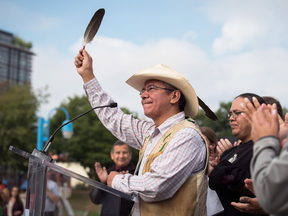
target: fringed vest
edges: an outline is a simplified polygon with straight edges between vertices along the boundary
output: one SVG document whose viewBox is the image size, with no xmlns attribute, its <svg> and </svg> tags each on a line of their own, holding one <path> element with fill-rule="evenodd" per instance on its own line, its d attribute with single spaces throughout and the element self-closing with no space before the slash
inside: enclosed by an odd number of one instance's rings
<svg viewBox="0 0 288 216">
<path fill-rule="evenodd" d="M 205 165 L 204 169 L 197 174 L 193 176 L 188 178 L 186 181 L 171 198 L 162 201 L 152 202 L 145 202 L 140 197 L 140 216 L 157 216 L 161 215 L 170 216 L 202 216 L 207 215 L 206 203 L 208 183 L 208 174 L 209 152 L 207 144 L 198 126 L 193 119 L 189 118 L 182 121 L 168 130 L 158 142 L 153 149 L 147 159 L 145 164 L 143 168 L 142 174 L 146 173 L 151 171 L 151 165 L 156 158 L 163 153 L 165 149 L 175 134 L 179 131 L 184 128 L 192 128 L 198 132 L 203 139 L 205 143 L 206 147 L 206 158 Z M 141 149 L 139 153 L 139 160 L 137 165 L 136 172 L 138 170 L 143 156 L 143 154 L 149 141 L 150 136 L 147 136 Z"/>
</svg>

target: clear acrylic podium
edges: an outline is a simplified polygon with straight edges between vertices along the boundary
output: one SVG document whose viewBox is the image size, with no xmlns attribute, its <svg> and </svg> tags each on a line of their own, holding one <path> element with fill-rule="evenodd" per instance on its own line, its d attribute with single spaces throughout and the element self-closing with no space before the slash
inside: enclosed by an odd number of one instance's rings
<svg viewBox="0 0 288 216">
<path fill-rule="evenodd" d="M 24 157 L 25 158 L 29 159 L 27 178 L 26 204 L 25 207 L 25 216 L 42 216 L 44 215 L 46 195 L 47 181 L 47 172 L 48 168 L 55 171 L 65 175 L 76 179 L 84 183 L 88 184 L 105 192 L 113 195 L 117 197 L 117 201 L 118 205 L 112 207 L 115 211 L 115 216 L 122 216 L 121 211 L 121 203 L 127 203 L 131 204 L 131 209 L 135 199 L 134 197 L 117 190 L 109 187 L 101 183 L 85 177 L 74 172 L 61 167 L 56 165 L 54 160 L 51 157 L 36 149 L 31 154 L 14 147 L 10 145 L 9 150 L 10 150 Z"/>
</svg>

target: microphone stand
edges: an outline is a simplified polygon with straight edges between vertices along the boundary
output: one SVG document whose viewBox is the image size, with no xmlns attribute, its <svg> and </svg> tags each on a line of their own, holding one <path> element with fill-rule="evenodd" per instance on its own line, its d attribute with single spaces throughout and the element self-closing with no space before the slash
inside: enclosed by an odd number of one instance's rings
<svg viewBox="0 0 288 216">
<path fill-rule="evenodd" d="M 51 135 L 43 148 L 42 152 L 46 154 L 47 154 L 47 151 L 51 144 L 53 140 L 55 135 L 61 128 L 75 120 L 79 118 L 93 110 L 97 108 L 101 108 L 108 107 L 113 108 L 117 107 L 117 103 L 110 103 L 109 105 L 99 106 L 93 108 L 77 116 L 71 120 L 62 125 Z"/>
<path fill-rule="evenodd" d="M 46 152 L 51 144 L 53 140 L 56 133 L 64 126 L 79 118 L 84 115 L 97 108 L 112 107 L 110 108 L 117 107 L 117 103 L 110 103 L 112 104 L 101 106 L 95 107 L 78 116 L 66 123 L 60 126 L 49 138 L 47 142 L 42 151 L 35 148 L 31 155 L 25 152 L 18 152 L 21 156 L 29 158 L 27 178 L 26 202 L 25 207 L 25 215 L 29 216 L 36 215 L 44 215 L 45 203 L 46 199 L 47 179 L 47 171 L 50 166 L 48 162 L 54 164 L 55 162 Z M 117 201 L 121 203 L 121 200 Z"/>
</svg>

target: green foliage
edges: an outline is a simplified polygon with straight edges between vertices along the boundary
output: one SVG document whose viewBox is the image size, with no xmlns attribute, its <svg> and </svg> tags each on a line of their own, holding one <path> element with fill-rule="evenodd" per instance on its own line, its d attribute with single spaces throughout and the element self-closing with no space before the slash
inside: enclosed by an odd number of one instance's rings
<svg viewBox="0 0 288 216">
<path fill-rule="evenodd" d="M 13 44 L 22 48 L 30 49 L 32 48 L 32 44 L 31 42 L 27 42 L 22 39 L 16 35 L 14 36 L 13 37 L 12 44 L 13 42 Z"/>
<path fill-rule="evenodd" d="M 126 114 L 132 114 L 134 118 L 139 119 L 137 112 L 131 112 L 126 108 L 121 108 L 122 111 Z"/>
<path fill-rule="evenodd" d="M 85 167 L 89 167 L 92 175 L 95 175 L 94 165 L 96 161 L 101 163 L 101 165 L 107 168 L 113 165 L 113 162 L 110 157 L 110 151 L 113 144 L 117 139 L 106 129 L 100 121 L 95 113 L 92 110 L 91 112 L 78 119 L 73 122 L 74 134 L 71 139 L 65 140 L 62 136 L 61 132 L 57 133 L 53 142 L 49 150 L 57 154 L 64 153 L 69 153 L 69 161 L 80 162 Z M 200 110 L 197 116 L 195 119 L 200 126 L 206 126 L 215 131 L 218 137 L 227 136 L 232 136 L 229 120 L 227 116 L 231 106 L 232 102 L 226 102 L 228 103 L 221 102 L 219 108 L 215 113 L 219 120 L 215 122 L 206 117 L 203 110 Z M 68 112 L 71 119 L 91 109 L 91 106 L 87 99 L 86 95 L 80 96 L 82 97 L 77 96 L 68 99 L 68 102 L 64 102 L 60 106 L 65 108 Z M 54 116 L 53 115 L 50 121 L 50 134 L 52 134 L 62 123 L 65 119 L 64 111 L 58 110 Z M 138 150 L 132 148 L 132 162 L 137 165 L 138 157 Z M 131 114 L 131 112 L 126 108 L 121 108 L 125 114 Z M 137 113 L 132 113 L 134 117 L 138 117 Z"/>
<path fill-rule="evenodd" d="M 65 140 L 62 136 L 61 132 L 57 133 L 53 142 L 49 150 L 57 154 L 64 153 L 69 153 L 69 161 L 80 162 L 82 166 L 89 167 L 92 173 L 95 171 L 94 165 L 96 161 L 101 163 L 102 166 L 109 167 L 113 165 L 113 162 L 110 157 L 110 151 L 113 144 L 117 139 L 106 129 L 100 121 L 95 113 L 92 110 L 91 112 L 81 117 L 73 122 L 73 127 L 74 133 L 71 139 Z M 81 97 L 77 96 L 73 98 L 69 98 L 68 102 L 65 102 L 59 105 L 67 110 L 71 119 L 91 109 L 91 106 L 87 99 L 86 94 Z M 65 115 L 63 111 L 59 110 L 51 119 L 50 124 L 50 134 L 52 134 L 62 123 L 65 119 Z M 132 162 L 137 163 L 138 157 L 138 151 L 133 149 L 133 158 Z M 129 113 L 128 109 L 123 108 L 124 113 Z"/>
<path fill-rule="evenodd" d="M 37 134 L 36 126 L 37 118 L 36 113 L 41 103 L 45 102 L 48 95 L 44 95 L 44 94 L 40 89 L 37 93 L 33 92 L 31 86 L 27 85 L 15 85 L 5 90 L 2 90 L 0 96 L 0 123 L 1 121 L 0 130 L 0 165 L 13 170 L 20 170 L 27 171 L 27 160 L 22 157 L 17 155 L 13 152 L 8 149 L 10 145 L 25 151 L 30 152 L 36 147 L 36 140 Z"/>
<path fill-rule="evenodd" d="M 229 119 L 227 118 L 232 102 L 224 103 L 225 102 L 220 102 L 220 108 L 214 113 L 217 115 L 218 119 L 219 120 L 215 122 L 206 117 L 203 110 L 200 110 L 198 114 L 195 118 L 199 126 L 205 126 L 210 128 L 215 131 L 215 132 L 218 137 L 225 136 L 232 136 L 231 127 L 230 129 Z"/>
</svg>

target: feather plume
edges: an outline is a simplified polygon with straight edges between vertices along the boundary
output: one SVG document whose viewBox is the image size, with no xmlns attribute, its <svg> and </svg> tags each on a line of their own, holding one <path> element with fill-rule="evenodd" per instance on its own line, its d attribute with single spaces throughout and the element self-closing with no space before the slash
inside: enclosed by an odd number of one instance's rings
<svg viewBox="0 0 288 216">
<path fill-rule="evenodd" d="M 203 101 L 198 97 L 197 96 L 199 105 L 204 111 L 206 116 L 212 120 L 215 121 L 219 120 L 218 119 L 216 115 Z"/>
<path fill-rule="evenodd" d="M 91 42 L 96 34 L 101 24 L 104 14 L 105 14 L 105 10 L 102 8 L 98 10 L 97 10 L 90 21 L 86 29 L 84 34 L 83 49 L 85 48 L 85 45 Z"/>
</svg>

